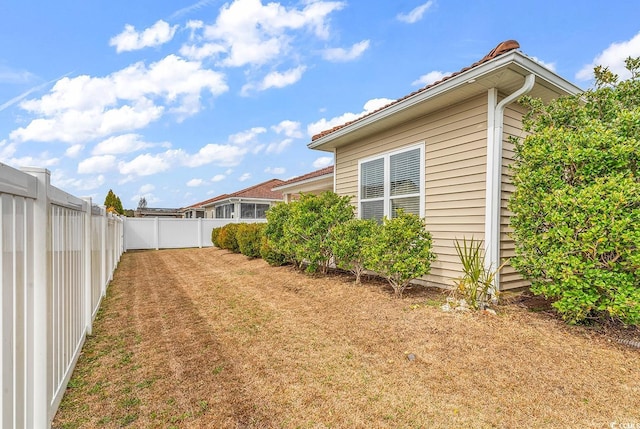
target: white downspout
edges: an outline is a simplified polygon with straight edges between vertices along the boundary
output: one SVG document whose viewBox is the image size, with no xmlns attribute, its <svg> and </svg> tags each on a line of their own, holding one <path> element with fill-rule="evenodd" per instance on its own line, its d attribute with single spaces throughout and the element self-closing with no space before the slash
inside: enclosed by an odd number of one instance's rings
<svg viewBox="0 0 640 429">
<path fill-rule="evenodd" d="M 337 193 L 337 178 L 336 180 L 337 174 L 337 168 L 336 164 L 337 156 L 337 148 L 334 148 L 333 155 L 334 168 L 333 173 L 333 192 L 336 193 Z"/>
<path fill-rule="evenodd" d="M 502 167 L 503 136 L 504 111 L 506 106 L 521 96 L 531 91 L 535 83 L 535 73 L 527 75 L 523 86 L 496 104 L 497 100 L 497 88 L 489 89 L 488 96 L 487 165 L 486 182 L 485 231 L 485 267 L 489 270 L 494 270 L 500 266 L 500 227 Z M 498 272 L 494 279 L 492 296 L 500 289 L 500 276 Z"/>
</svg>

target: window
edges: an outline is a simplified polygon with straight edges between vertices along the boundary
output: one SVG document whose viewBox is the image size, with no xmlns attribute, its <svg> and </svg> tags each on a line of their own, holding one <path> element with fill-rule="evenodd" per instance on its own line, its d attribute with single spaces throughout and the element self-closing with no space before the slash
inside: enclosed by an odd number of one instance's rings
<svg viewBox="0 0 640 429">
<path fill-rule="evenodd" d="M 217 206 L 215 209 L 215 217 L 219 219 L 221 218 L 228 219 L 229 219 L 233 217 L 234 209 L 234 204 L 224 204 L 226 205 Z"/>
<path fill-rule="evenodd" d="M 359 214 L 361 219 L 373 219 L 382 220 L 383 216 L 393 217 L 397 209 L 402 209 L 406 212 L 424 216 L 424 151 L 422 143 L 421 145 L 385 154 L 379 157 L 360 161 L 359 166 Z"/>
<path fill-rule="evenodd" d="M 269 204 L 242 203 L 241 204 L 241 219 L 266 219 L 266 212 L 270 206 Z"/>
</svg>

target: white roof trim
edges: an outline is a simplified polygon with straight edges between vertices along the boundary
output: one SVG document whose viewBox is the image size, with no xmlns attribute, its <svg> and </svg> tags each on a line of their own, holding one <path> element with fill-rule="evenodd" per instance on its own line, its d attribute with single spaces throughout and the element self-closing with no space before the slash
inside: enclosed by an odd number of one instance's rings
<svg viewBox="0 0 640 429">
<path fill-rule="evenodd" d="M 331 178 L 335 175 L 331 172 L 330 174 L 326 174 L 299 181 L 294 182 L 290 184 L 281 185 L 273 188 L 271 189 L 275 191 L 285 190 L 291 188 L 296 187 L 307 184 L 324 180 Z"/>
<path fill-rule="evenodd" d="M 386 118 L 415 105 L 436 97 L 466 83 L 471 80 L 479 78 L 497 68 L 513 63 L 537 75 L 542 79 L 551 83 L 570 94 L 581 93 L 583 90 L 555 73 L 549 70 L 519 51 L 512 51 L 474 67 L 448 79 L 443 82 L 370 115 L 356 121 L 322 137 L 308 144 L 309 149 L 315 149 L 335 139 L 346 135 L 354 131 L 368 126 L 382 119 Z"/>
</svg>

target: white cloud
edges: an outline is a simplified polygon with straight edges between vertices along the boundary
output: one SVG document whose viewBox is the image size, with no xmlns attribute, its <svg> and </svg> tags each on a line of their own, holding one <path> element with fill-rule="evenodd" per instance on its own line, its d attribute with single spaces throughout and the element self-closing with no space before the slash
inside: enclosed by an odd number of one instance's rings
<svg viewBox="0 0 640 429">
<path fill-rule="evenodd" d="M 166 171 L 170 168 L 171 164 L 168 158 L 165 154 L 159 154 L 155 155 L 147 154 L 141 154 L 129 162 L 121 161 L 118 165 L 119 172 L 124 175 L 146 176 L 155 174 Z"/>
<path fill-rule="evenodd" d="M 118 53 L 122 52 L 138 50 L 142 48 L 159 46 L 170 41 L 174 36 L 178 26 L 171 26 L 163 20 L 159 20 L 155 24 L 141 32 L 136 31 L 135 27 L 131 25 L 125 25 L 123 32 L 110 39 L 110 46 L 115 46 Z"/>
<path fill-rule="evenodd" d="M 16 143 L 13 142 L 9 143 L 6 139 L 0 140 L 0 161 L 8 162 L 9 159 L 15 154 L 17 147 Z"/>
<path fill-rule="evenodd" d="M 321 132 L 357 119 L 365 115 L 373 112 L 395 101 L 395 100 L 384 98 L 379 98 L 375 99 L 371 99 L 365 103 L 363 112 L 355 113 L 348 112 L 336 117 L 329 119 L 323 118 L 316 122 L 312 123 L 307 126 L 307 132 L 309 136 L 313 136 Z"/>
<path fill-rule="evenodd" d="M 141 140 L 142 136 L 138 134 L 122 134 L 124 135 L 114 136 L 102 141 L 95 146 L 92 152 L 94 155 L 111 154 L 121 154 L 130 153 L 145 149 L 154 146 L 153 144 L 145 142 Z"/>
<path fill-rule="evenodd" d="M 586 81 L 594 78 L 593 71 L 594 67 L 599 65 L 608 67 L 610 71 L 616 74 L 622 79 L 629 79 L 630 73 L 626 70 L 624 60 L 629 57 L 640 57 L 640 32 L 627 41 L 613 43 L 603 51 L 595 57 L 592 63 L 585 65 L 576 75 L 577 80 Z"/>
<path fill-rule="evenodd" d="M 204 28 L 203 35 L 205 40 L 219 44 L 225 47 L 227 51 L 227 55 L 220 63 L 225 66 L 238 67 L 250 64 L 255 65 L 262 65 L 287 53 L 294 38 L 292 31 L 312 29 L 317 38 L 325 39 L 329 37 L 328 15 L 334 11 L 340 10 L 346 5 L 342 2 L 334 1 L 319 1 L 307 2 L 303 9 L 288 8 L 278 3 L 274 2 L 263 5 L 261 0 L 236 0 L 224 5 L 221 9 L 215 23 Z"/>
<path fill-rule="evenodd" d="M 206 43 L 200 46 L 194 45 L 183 45 L 180 49 L 179 53 L 183 56 L 193 60 L 201 60 L 225 52 L 224 46 L 214 43 Z"/>
<path fill-rule="evenodd" d="M 556 65 L 557 64 L 553 63 L 546 62 L 534 56 L 531 57 L 531 58 L 543 66 L 555 72 L 556 70 Z"/>
<path fill-rule="evenodd" d="M 430 0 L 425 3 L 415 8 L 408 13 L 405 14 L 403 13 L 398 14 L 396 18 L 400 21 L 407 23 L 412 24 L 422 19 L 425 12 L 433 6 L 434 1 Z"/>
<path fill-rule="evenodd" d="M 266 153 L 271 154 L 278 154 L 282 152 L 291 144 L 293 140 L 289 138 L 283 140 L 278 142 L 274 142 L 269 144 L 266 149 Z"/>
<path fill-rule="evenodd" d="M 36 75 L 30 72 L 25 70 L 21 70 L 13 69 L 3 65 L 0 65 L 0 83 L 17 84 L 23 84 L 28 83 L 36 79 Z"/>
<path fill-rule="evenodd" d="M 84 145 L 78 144 L 74 145 L 73 145 L 66 149 L 65 153 L 65 157 L 66 156 L 70 158 L 76 158 L 81 153 L 84 148 Z"/>
<path fill-rule="evenodd" d="M 148 194 L 155 190 L 155 186 L 152 184 L 143 184 L 139 189 L 138 193 L 143 194 Z"/>
<path fill-rule="evenodd" d="M 54 166 L 59 164 L 60 160 L 59 158 L 53 157 L 47 152 L 39 154 L 37 157 L 29 156 L 8 158 L 7 163 L 16 167 L 49 167 Z M 7 152 L 11 152 L 10 148 Z"/>
<path fill-rule="evenodd" d="M 167 110 L 183 114 L 192 114 L 200 110 L 199 97 L 202 91 L 207 90 L 215 96 L 228 90 L 223 74 L 202 68 L 201 63 L 188 61 L 174 55 L 170 55 L 146 67 L 142 61 L 104 77 L 79 76 L 74 78 L 66 77 L 58 80 L 50 92 L 39 99 L 26 100 L 19 104 L 21 108 L 39 117 L 33 120 L 25 127 L 14 130 L 10 135 L 11 139 L 19 141 L 61 141 L 71 143 L 81 143 L 113 134 L 143 128 L 160 118 Z"/>
<path fill-rule="evenodd" d="M 213 177 L 212 177 L 211 181 L 215 183 L 216 182 L 218 182 L 223 181 L 226 177 L 226 175 L 222 174 L 218 174 Z"/>
<path fill-rule="evenodd" d="M 136 208 L 141 198 L 144 197 L 147 203 L 148 207 L 158 203 L 158 202 L 162 201 L 161 199 L 156 196 L 152 193 L 146 193 L 142 194 L 138 194 L 133 196 L 130 200 L 131 201 L 135 203 Z"/>
<path fill-rule="evenodd" d="M 266 75 L 261 82 L 256 84 L 250 83 L 246 84 L 242 87 L 241 94 L 246 95 L 252 90 L 263 91 L 272 88 L 282 88 L 293 84 L 297 82 L 301 79 L 302 75 L 306 69 L 306 66 L 298 66 L 298 67 L 290 69 L 284 72 L 273 71 Z"/>
<path fill-rule="evenodd" d="M 369 48 L 370 44 L 370 40 L 364 40 L 358 43 L 357 43 L 352 46 L 348 50 L 343 48 L 332 48 L 326 49 L 322 51 L 322 55 L 324 59 L 333 62 L 346 62 L 351 61 L 358 58 Z"/>
<path fill-rule="evenodd" d="M 116 160 L 115 156 L 111 155 L 100 155 L 88 158 L 82 161 L 78 165 L 77 172 L 80 174 L 89 174 L 102 173 L 107 172 L 115 168 L 116 164 Z"/>
<path fill-rule="evenodd" d="M 183 156 L 183 165 L 190 167 L 196 167 L 208 164 L 212 164 L 220 166 L 234 166 L 239 165 L 248 149 L 233 145 L 208 144 L 200 149 L 196 154 Z"/>
<path fill-rule="evenodd" d="M 243 145 L 254 140 L 257 136 L 266 132 L 266 128 L 262 127 L 253 127 L 254 128 L 234 134 L 229 137 L 229 141 L 234 144 Z"/>
<path fill-rule="evenodd" d="M 195 178 L 190 180 L 185 184 L 189 187 L 196 187 L 204 185 L 206 182 L 202 179 L 195 179 Z"/>
<path fill-rule="evenodd" d="M 175 19 L 187 14 L 191 13 L 193 11 L 198 10 L 202 8 L 211 4 L 215 0 L 201 0 L 193 4 L 180 9 L 175 12 L 171 14 L 170 18 Z M 192 20 L 188 23 L 193 22 Z"/>
<path fill-rule="evenodd" d="M 279 175 L 284 174 L 286 171 L 286 169 L 282 167 L 277 167 L 271 168 L 273 167 L 268 167 L 263 171 L 270 174 Z"/>
<path fill-rule="evenodd" d="M 438 81 L 447 76 L 451 74 L 450 72 L 433 71 L 421 76 L 411 84 L 417 86 L 426 86 Z"/>
<path fill-rule="evenodd" d="M 241 175 L 238 180 L 241 182 L 243 182 L 250 179 L 252 177 L 251 173 L 245 173 Z"/>
<path fill-rule="evenodd" d="M 294 138 L 301 138 L 303 135 L 300 128 L 301 126 L 300 122 L 293 121 L 289 120 L 283 120 L 278 124 L 271 127 L 273 131 L 279 134 L 283 134 L 287 137 Z"/>
<path fill-rule="evenodd" d="M 54 170 L 51 175 L 51 183 L 55 186 L 64 189 L 70 189 L 72 188 L 79 191 L 87 191 L 96 189 L 103 185 L 106 181 L 105 176 L 101 174 L 82 178 L 73 178 L 67 177 L 63 170 Z M 94 203 L 100 204 L 103 202 L 94 198 Z"/>
<path fill-rule="evenodd" d="M 320 157 L 315 160 L 312 164 L 313 167 L 319 169 L 326 167 L 327 167 L 333 164 L 333 157 L 330 157 L 326 156 L 324 157 Z"/>
</svg>

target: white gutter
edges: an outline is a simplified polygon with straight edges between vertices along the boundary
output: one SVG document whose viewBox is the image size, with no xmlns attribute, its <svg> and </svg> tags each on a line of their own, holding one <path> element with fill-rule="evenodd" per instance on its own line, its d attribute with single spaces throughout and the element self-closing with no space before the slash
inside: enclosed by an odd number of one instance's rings
<svg viewBox="0 0 640 429">
<path fill-rule="evenodd" d="M 505 107 L 521 96 L 531 91 L 535 83 L 535 74 L 531 73 L 526 78 L 522 87 L 496 104 L 497 98 L 497 89 L 493 88 L 488 91 L 488 115 L 487 148 L 486 192 L 485 215 L 485 269 L 494 270 L 500 266 L 500 232 L 501 198 L 503 133 L 504 113 Z M 493 296 L 500 288 L 500 276 L 497 272 L 493 283 Z"/>
</svg>

